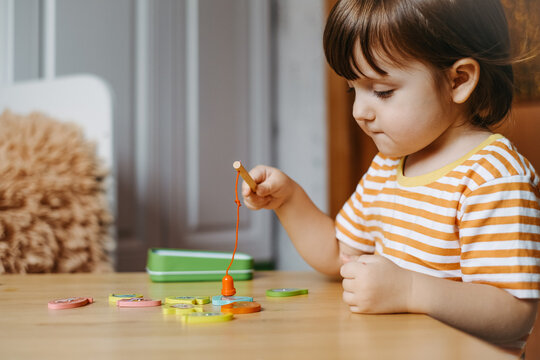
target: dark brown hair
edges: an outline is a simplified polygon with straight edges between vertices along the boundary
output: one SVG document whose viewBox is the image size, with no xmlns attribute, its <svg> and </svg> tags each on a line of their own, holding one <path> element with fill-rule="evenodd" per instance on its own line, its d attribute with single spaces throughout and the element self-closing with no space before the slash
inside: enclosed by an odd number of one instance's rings
<svg viewBox="0 0 540 360">
<path fill-rule="evenodd" d="M 503 8 L 499 0 L 339 0 L 329 15 L 324 33 L 323 43 L 327 61 L 337 74 L 349 80 L 357 79 L 361 73 L 354 56 L 357 45 L 366 61 L 373 70 L 382 75 L 387 74 L 376 58 L 382 58 L 398 65 L 405 65 L 409 59 L 419 61 L 431 68 L 436 81 L 443 81 L 445 73 L 458 59 L 469 57 L 475 59 L 480 64 L 480 76 L 478 84 L 467 102 L 471 121 L 474 125 L 487 128 L 503 120 L 509 112 L 513 96 L 513 76 L 508 27 Z"/>
</svg>

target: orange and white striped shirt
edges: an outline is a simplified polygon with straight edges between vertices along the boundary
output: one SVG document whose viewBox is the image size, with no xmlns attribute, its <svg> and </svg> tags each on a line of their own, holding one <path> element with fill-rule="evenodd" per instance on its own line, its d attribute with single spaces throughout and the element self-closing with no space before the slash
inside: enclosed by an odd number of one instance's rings
<svg viewBox="0 0 540 360">
<path fill-rule="evenodd" d="M 375 157 L 368 171 L 361 180 L 355 192 L 345 204 L 336 218 L 337 239 L 366 253 L 374 253 L 384 256 L 403 268 L 438 277 L 460 281 L 489 284 L 504 289 L 517 298 L 540 299 L 540 179 L 527 159 L 518 153 L 509 140 L 495 133 L 459 160 L 431 173 L 415 177 L 403 177 L 403 159 L 386 157 L 380 154 Z"/>
</svg>

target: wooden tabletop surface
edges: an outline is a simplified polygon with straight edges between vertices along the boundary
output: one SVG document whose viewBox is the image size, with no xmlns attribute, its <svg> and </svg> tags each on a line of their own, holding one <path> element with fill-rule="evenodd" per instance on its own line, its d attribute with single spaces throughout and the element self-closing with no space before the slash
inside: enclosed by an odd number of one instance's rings
<svg viewBox="0 0 540 360">
<path fill-rule="evenodd" d="M 118 308 L 109 304 L 108 295 L 112 293 L 137 293 L 164 300 L 165 296 L 219 295 L 221 282 L 173 283 L 152 283 L 146 273 L 9 275 L 0 275 L 0 358 L 4 360 L 13 359 L 65 359 L 69 358 L 94 359 L 240 359 L 398 359 L 402 360 L 511 359 L 516 358 L 493 346 L 423 315 L 406 314 L 390 315 L 367 315 L 351 314 L 341 299 L 341 284 L 327 279 L 313 272 L 257 272 L 252 281 L 235 281 L 237 295 L 251 296 L 262 305 L 262 312 L 237 316 L 230 322 L 210 324 L 184 324 L 173 315 L 164 315 L 159 307 L 136 309 Z M 94 303 L 80 308 L 61 310 L 49 310 L 47 304 L 50 300 L 77 296 L 94 298 Z M 264 294 L 268 288 L 309 288 L 309 295 L 271 299 Z"/>
</svg>

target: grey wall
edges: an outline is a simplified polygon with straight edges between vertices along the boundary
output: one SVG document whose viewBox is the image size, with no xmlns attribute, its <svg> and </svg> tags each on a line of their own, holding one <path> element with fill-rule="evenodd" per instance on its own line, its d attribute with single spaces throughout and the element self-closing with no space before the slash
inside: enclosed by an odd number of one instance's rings
<svg viewBox="0 0 540 360">
<path fill-rule="evenodd" d="M 196 138 L 191 137 L 187 109 L 190 103 L 190 59 L 186 19 L 192 21 L 186 10 L 198 0 L 118 0 L 111 2 L 107 0 L 0 0 L 0 84 L 80 73 L 93 73 L 105 79 L 114 91 L 115 145 L 119 206 L 118 231 L 123 270 L 140 270 L 145 260 L 145 248 L 150 246 L 189 247 L 226 250 L 233 231 L 234 211 L 228 212 L 224 204 L 229 200 L 227 177 L 230 157 L 244 159 L 248 167 L 260 162 L 279 167 L 299 183 L 321 209 L 326 210 L 326 146 L 324 60 L 321 43 L 324 7 L 324 0 L 200 0 L 199 5 L 199 37 L 198 50 L 203 58 L 196 62 L 203 72 L 197 87 L 200 92 Z M 263 260 L 275 257 L 279 269 L 307 269 L 275 217 L 270 229 L 270 213 L 250 214 L 244 207 L 242 224 L 248 252 Z M 198 203 L 194 226 L 190 225 L 190 200 Z M 194 197 L 188 185 L 200 184 Z M 234 90 L 227 92 L 226 82 L 233 82 Z M 200 161 L 194 164 L 192 154 L 194 148 Z M 218 70 L 214 75 L 205 68 Z M 220 18 L 228 20 L 220 26 Z M 224 121 L 233 121 L 226 127 Z M 227 119 L 218 117 L 225 113 Z"/>
<path fill-rule="evenodd" d="M 324 16 L 324 0 L 276 0 L 275 41 L 277 55 L 274 66 L 276 80 L 275 89 L 277 135 L 274 147 L 277 165 L 304 188 L 316 205 L 327 212 L 327 162 L 326 125 L 325 70 L 325 62 L 322 47 L 322 35 Z M 279 269 L 294 270 L 311 269 L 297 253 L 282 226 L 277 226 L 277 265 Z"/>
</svg>

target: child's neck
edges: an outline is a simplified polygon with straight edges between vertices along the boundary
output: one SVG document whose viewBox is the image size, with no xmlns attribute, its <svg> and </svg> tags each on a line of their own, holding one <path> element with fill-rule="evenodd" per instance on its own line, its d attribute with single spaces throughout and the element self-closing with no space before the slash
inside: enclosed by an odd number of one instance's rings
<svg viewBox="0 0 540 360">
<path fill-rule="evenodd" d="M 462 126 L 450 128 L 432 143 L 425 148 L 415 153 L 408 155 L 404 164 L 403 171 L 403 175 L 409 177 L 420 176 L 439 169 L 457 160 L 472 150 L 492 134 L 489 130 L 472 128 L 467 126 Z"/>
</svg>

